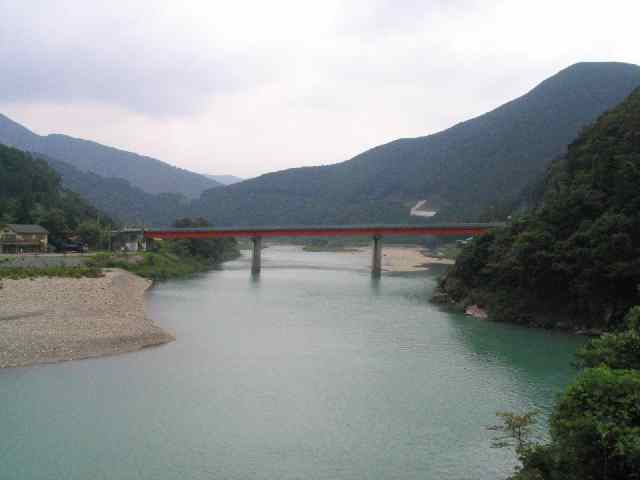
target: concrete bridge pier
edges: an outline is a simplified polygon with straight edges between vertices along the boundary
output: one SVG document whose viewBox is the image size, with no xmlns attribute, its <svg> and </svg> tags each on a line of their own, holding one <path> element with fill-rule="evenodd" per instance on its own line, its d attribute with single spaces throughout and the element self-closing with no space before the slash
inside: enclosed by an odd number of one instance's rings
<svg viewBox="0 0 640 480">
<path fill-rule="evenodd" d="M 253 246 L 252 253 L 252 266 L 251 270 L 252 274 L 259 274 L 261 270 L 261 259 L 262 241 L 262 237 L 252 237 L 252 242 Z"/>
<path fill-rule="evenodd" d="M 372 261 L 372 274 L 374 277 L 378 277 L 381 275 L 382 247 L 382 237 L 379 235 L 374 235 L 373 238 Z"/>
</svg>

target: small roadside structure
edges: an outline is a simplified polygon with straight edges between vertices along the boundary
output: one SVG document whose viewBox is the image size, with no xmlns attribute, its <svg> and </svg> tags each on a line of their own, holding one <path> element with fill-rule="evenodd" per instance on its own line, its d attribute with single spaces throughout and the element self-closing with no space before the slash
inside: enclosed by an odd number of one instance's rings
<svg viewBox="0 0 640 480">
<path fill-rule="evenodd" d="M 39 225 L 29 224 L 7 224 L 5 225 L 0 225 L 0 253 L 16 254 L 21 253 L 46 253 L 48 245 L 48 231 L 43 227 Z"/>
<path fill-rule="evenodd" d="M 147 242 L 143 235 L 144 231 L 142 228 L 123 228 L 125 229 L 111 231 L 111 245 L 113 251 L 124 251 L 131 252 L 146 251 L 147 247 Z"/>
</svg>

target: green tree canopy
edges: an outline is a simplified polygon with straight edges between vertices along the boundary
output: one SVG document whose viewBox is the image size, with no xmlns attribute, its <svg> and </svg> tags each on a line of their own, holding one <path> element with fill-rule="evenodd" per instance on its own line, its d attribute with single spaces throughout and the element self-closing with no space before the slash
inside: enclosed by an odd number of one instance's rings
<svg viewBox="0 0 640 480">
<path fill-rule="evenodd" d="M 101 213 L 76 194 L 61 188 L 60 177 L 43 161 L 16 149 L 0 145 L 0 223 L 33 223 L 42 225 L 49 230 L 51 239 L 62 237 L 66 232 L 75 230 L 81 222 L 97 218 Z M 109 219 L 103 215 L 106 222 L 111 223 Z"/>
</svg>

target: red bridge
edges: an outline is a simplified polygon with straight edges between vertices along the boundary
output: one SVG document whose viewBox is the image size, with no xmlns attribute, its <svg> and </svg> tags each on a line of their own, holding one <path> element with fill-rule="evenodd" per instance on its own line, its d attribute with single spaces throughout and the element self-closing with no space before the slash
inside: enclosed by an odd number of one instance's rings
<svg viewBox="0 0 640 480">
<path fill-rule="evenodd" d="M 381 237 L 386 236 L 441 236 L 464 237 L 481 235 L 492 229 L 504 227 L 503 223 L 454 223 L 449 224 L 411 225 L 373 225 L 274 227 L 213 228 L 183 228 L 149 229 L 144 231 L 145 238 L 156 239 L 200 239 L 223 238 L 252 238 L 253 244 L 252 273 L 259 273 L 261 268 L 261 260 L 262 238 L 285 237 L 335 237 L 368 236 L 373 238 L 373 248 L 372 271 L 374 275 L 379 275 L 381 271 Z"/>
</svg>

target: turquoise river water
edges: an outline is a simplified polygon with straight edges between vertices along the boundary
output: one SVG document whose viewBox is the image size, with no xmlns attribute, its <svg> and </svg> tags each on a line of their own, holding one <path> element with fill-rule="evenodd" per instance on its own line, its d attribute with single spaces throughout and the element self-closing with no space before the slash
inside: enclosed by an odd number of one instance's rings
<svg viewBox="0 0 640 480">
<path fill-rule="evenodd" d="M 308 253 L 294 247 L 266 248 L 261 278 L 251 279 L 248 257 L 227 264 L 220 270 L 186 280 L 163 282 L 148 291 L 147 312 L 159 325 L 176 333 L 176 343 L 121 356 L 0 371 L 0 480 L 79 479 L 240 479 L 502 479 L 514 468 L 513 452 L 490 448 L 491 433 L 484 428 L 494 422 L 496 410 L 549 409 L 555 397 L 576 373 L 570 365 L 579 338 L 478 320 L 447 312 L 427 302 L 435 283 L 435 273 L 384 274 L 380 281 L 371 280 L 364 257 L 342 253 Z"/>
</svg>

